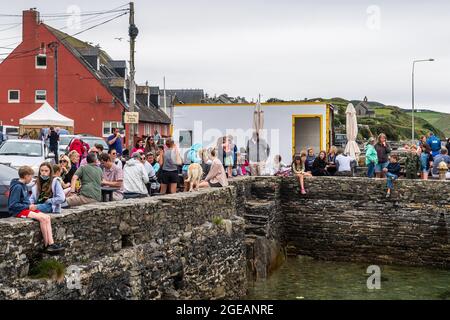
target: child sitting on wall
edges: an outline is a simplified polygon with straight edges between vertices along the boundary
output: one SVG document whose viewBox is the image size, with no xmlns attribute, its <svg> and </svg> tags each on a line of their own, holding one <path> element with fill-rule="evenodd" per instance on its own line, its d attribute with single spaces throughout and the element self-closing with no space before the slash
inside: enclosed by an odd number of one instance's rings
<svg viewBox="0 0 450 320">
<path fill-rule="evenodd" d="M 390 156 L 390 161 L 387 167 L 383 169 L 384 174 L 385 173 L 387 180 L 387 189 L 386 198 L 389 198 L 391 195 L 391 191 L 393 188 L 393 181 L 397 179 L 398 179 L 400 172 L 401 168 L 399 163 L 398 162 L 398 156 L 394 154 Z"/>
<path fill-rule="evenodd" d="M 42 213 L 38 210 L 36 205 L 30 203 L 27 185 L 32 181 L 34 173 L 33 169 L 28 166 L 21 166 L 18 171 L 19 179 L 16 178 L 11 181 L 10 186 L 8 202 L 8 210 L 10 215 L 19 218 L 26 218 L 38 220 L 44 241 L 44 252 L 51 254 L 56 254 L 63 251 L 64 247 L 55 243 L 53 239 L 51 223 L 51 219 L 49 215 Z"/>
</svg>

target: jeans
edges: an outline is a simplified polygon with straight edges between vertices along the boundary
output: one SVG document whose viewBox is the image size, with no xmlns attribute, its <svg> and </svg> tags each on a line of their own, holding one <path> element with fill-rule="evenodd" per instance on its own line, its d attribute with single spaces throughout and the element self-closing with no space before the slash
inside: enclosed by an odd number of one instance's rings
<svg viewBox="0 0 450 320">
<path fill-rule="evenodd" d="M 425 153 L 422 153 L 421 156 L 420 160 L 421 164 L 421 169 L 424 173 L 428 172 L 429 166 L 428 161 L 429 155 Z"/>
<path fill-rule="evenodd" d="M 52 213 L 53 211 L 52 204 L 48 203 L 43 203 L 45 204 L 38 204 L 36 205 L 37 209 L 38 210 L 43 213 Z"/>
<path fill-rule="evenodd" d="M 368 176 L 369 178 L 373 178 L 375 173 L 375 164 L 376 163 L 372 162 L 367 165 L 368 169 Z"/>
<path fill-rule="evenodd" d="M 393 181 L 399 178 L 398 177 L 398 176 L 389 172 L 386 173 L 387 183 L 387 188 L 389 189 L 393 189 Z"/>
</svg>

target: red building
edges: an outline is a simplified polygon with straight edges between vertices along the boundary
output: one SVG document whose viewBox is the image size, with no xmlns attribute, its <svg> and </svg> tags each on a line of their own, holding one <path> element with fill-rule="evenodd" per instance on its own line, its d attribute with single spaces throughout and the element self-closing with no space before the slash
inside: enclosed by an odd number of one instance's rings
<svg viewBox="0 0 450 320">
<path fill-rule="evenodd" d="M 108 136 L 114 127 L 122 127 L 123 112 L 128 110 L 127 68 L 126 61 L 114 60 L 105 52 L 98 47 L 92 46 L 51 27 L 42 22 L 37 11 L 31 9 L 23 12 L 23 29 L 22 42 L 0 65 L 0 119 L 4 125 L 18 125 L 20 119 L 35 111 L 46 101 L 55 107 L 55 56 L 54 45 L 58 45 L 58 112 L 74 120 L 75 124 L 74 133 L 84 133 L 99 136 Z M 170 119 L 153 101 L 159 101 L 159 98 L 151 97 L 151 88 L 143 85 L 138 92 L 136 107 L 140 114 L 139 136 L 150 133 L 156 128 L 163 135 L 169 135 Z"/>
</svg>

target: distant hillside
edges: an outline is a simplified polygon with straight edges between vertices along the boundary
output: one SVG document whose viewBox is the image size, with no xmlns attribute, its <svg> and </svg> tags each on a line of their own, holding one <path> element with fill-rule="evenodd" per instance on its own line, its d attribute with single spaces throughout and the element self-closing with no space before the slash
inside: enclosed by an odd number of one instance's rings
<svg viewBox="0 0 450 320">
<path fill-rule="evenodd" d="M 425 111 L 415 112 L 415 117 L 419 117 L 427 121 L 435 127 L 440 130 L 444 133 L 446 137 L 450 137 L 450 114 L 446 113 L 442 113 L 428 110 Z M 406 112 L 410 113 L 410 110 Z"/>
<path fill-rule="evenodd" d="M 386 134 L 389 140 L 407 140 L 411 139 L 411 114 L 410 110 L 404 110 L 396 106 L 385 105 L 379 102 L 372 101 L 368 101 L 369 106 L 375 111 L 376 117 L 372 118 L 364 117 L 358 118 L 358 123 L 369 126 L 369 130 L 363 129 L 359 131 L 360 138 L 367 138 L 372 134 L 378 134 L 382 132 Z M 415 113 L 415 133 L 416 137 L 426 134 L 431 130 L 438 136 L 443 139 L 450 136 L 450 114 L 430 111 Z M 321 101 L 333 104 L 338 110 L 338 114 L 336 117 L 336 127 L 344 129 L 346 119 L 345 112 L 348 103 L 352 103 L 355 107 L 362 100 L 349 100 L 337 97 L 329 99 L 323 98 L 308 99 L 307 101 Z"/>
</svg>

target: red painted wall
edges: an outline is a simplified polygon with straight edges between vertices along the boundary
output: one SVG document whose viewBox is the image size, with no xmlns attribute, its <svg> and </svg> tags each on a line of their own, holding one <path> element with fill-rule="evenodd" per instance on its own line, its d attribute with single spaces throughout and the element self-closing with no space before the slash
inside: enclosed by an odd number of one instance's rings
<svg viewBox="0 0 450 320">
<path fill-rule="evenodd" d="M 42 24 L 38 24 L 35 17 L 37 13 L 33 11 L 24 11 L 23 26 L 23 42 L 0 65 L 0 118 L 4 125 L 19 125 L 19 120 L 38 109 L 42 103 L 35 103 L 35 90 L 47 90 L 47 101 L 54 107 L 54 54 L 47 48 L 47 69 L 35 69 L 35 57 L 40 51 L 33 50 L 44 43 L 46 48 L 49 43 L 58 39 Z M 75 121 L 75 133 L 85 133 L 102 136 L 102 121 L 122 121 L 122 112 L 124 108 L 120 102 L 113 102 L 113 96 L 71 52 L 60 42 L 58 53 L 59 85 L 59 112 Z M 8 103 L 8 92 L 11 88 L 20 90 L 20 103 Z M 32 50 L 28 53 L 23 53 L 29 50 Z"/>
</svg>

